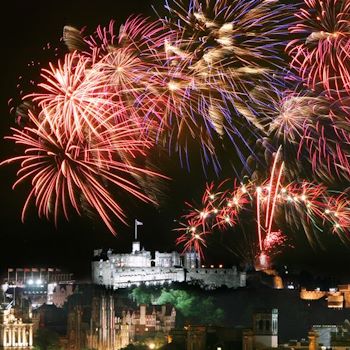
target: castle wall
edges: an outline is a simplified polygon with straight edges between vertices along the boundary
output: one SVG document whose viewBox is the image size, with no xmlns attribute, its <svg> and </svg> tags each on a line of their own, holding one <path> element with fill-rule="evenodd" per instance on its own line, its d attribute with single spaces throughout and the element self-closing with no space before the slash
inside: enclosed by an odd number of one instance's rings
<svg viewBox="0 0 350 350">
<path fill-rule="evenodd" d="M 152 267 L 136 267 L 128 268 L 130 267 L 121 268 L 114 266 L 107 262 L 104 262 L 107 264 L 102 264 L 102 268 L 100 268 L 100 262 L 93 262 L 93 282 L 97 284 L 102 284 L 108 286 L 113 286 L 113 288 L 125 288 L 135 284 L 139 284 L 143 283 L 152 285 L 175 282 L 183 282 L 185 279 L 185 274 L 182 268 Z"/>
<path fill-rule="evenodd" d="M 237 272 L 236 267 L 229 269 L 200 268 L 200 256 L 194 252 L 186 252 L 183 257 L 184 261 L 183 266 L 178 252 L 165 253 L 155 252 L 155 259 L 152 260 L 150 251 L 134 251 L 130 254 L 113 254 L 110 249 L 107 254 L 107 258 L 92 262 L 92 279 L 93 283 L 112 287 L 115 289 L 124 288 L 143 283 L 147 285 L 154 285 L 175 282 L 181 282 L 198 283 L 208 288 L 216 288 L 222 286 L 226 286 L 230 288 L 242 287 L 246 286 L 246 273 Z M 102 251 L 95 251 L 95 259 L 98 252 L 102 258 Z M 153 260 L 155 266 L 151 265 Z"/>
<path fill-rule="evenodd" d="M 327 292 L 323 291 L 309 291 L 303 288 L 302 288 L 300 292 L 300 298 L 304 300 L 318 300 L 322 298 L 327 295 Z"/>
<path fill-rule="evenodd" d="M 177 252 L 167 253 L 163 253 L 156 251 L 155 253 L 155 257 L 154 262 L 155 260 L 155 266 L 160 267 L 166 267 L 181 266 L 181 260 L 180 256 Z"/>
<path fill-rule="evenodd" d="M 150 252 L 136 252 L 138 253 L 130 254 L 112 254 L 108 256 L 109 260 L 109 262 L 116 265 L 116 266 L 123 267 L 151 267 L 151 256 Z"/>
<path fill-rule="evenodd" d="M 228 269 L 208 269 L 201 268 L 197 269 L 188 269 L 186 276 L 186 282 L 199 282 L 210 288 L 211 287 L 216 288 L 222 286 L 226 286 L 230 288 L 236 288 L 245 286 L 245 273 L 238 273 L 236 268 Z"/>
</svg>

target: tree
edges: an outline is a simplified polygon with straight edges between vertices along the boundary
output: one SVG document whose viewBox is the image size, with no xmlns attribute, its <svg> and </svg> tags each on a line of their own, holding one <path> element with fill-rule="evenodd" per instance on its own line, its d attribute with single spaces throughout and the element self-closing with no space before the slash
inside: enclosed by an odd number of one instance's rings
<svg viewBox="0 0 350 350">
<path fill-rule="evenodd" d="M 181 315 L 177 315 L 191 321 L 205 323 L 221 323 L 224 317 L 224 313 L 222 309 L 215 306 L 213 297 L 203 297 L 194 291 L 189 290 L 189 291 L 178 288 L 177 289 L 161 288 L 163 289 L 142 286 L 133 289 L 130 295 L 131 298 L 139 304 L 152 304 L 163 305 L 168 303 L 174 306 L 175 308 Z"/>
</svg>

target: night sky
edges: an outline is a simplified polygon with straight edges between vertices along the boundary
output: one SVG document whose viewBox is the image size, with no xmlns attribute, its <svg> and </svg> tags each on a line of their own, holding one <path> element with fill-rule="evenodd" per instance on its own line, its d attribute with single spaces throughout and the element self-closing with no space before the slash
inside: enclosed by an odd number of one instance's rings
<svg viewBox="0 0 350 350">
<path fill-rule="evenodd" d="M 173 178 L 169 183 L 160 207 L 156 208 L 133 201 L 126 201 L 124 205 L 129 217 L 130 228 L 117 224 L 118 235 L 114 237 L 96 218 L 77 217 L 73 212 L 69 224 L 62 217 L 56 229 L 53 223 L 38 218 L 34 206 L 28 211 L 24 225 L 20 220 L 21 213 L 28 187 L 20 185 L 15 191 L 10 190 L 15 178 L 17 166 L 6 166 L 0 169 L 0 176 L 2 204 L 0 214 L 1 225 L 0 242 L 1 249 L 0 260 L 0 271 L 5 271 L 6 267 L 37 266 L 57 266 L 73 272 L 79 277 L 88 276 L 93 248 L 110 247 L 127 252 L 133 237 L 133 223 L 135 218 L 144 223 L 139 229 L 141 240 L 146 249 L 173 250 L 175 234 L 172 230 L 177 224 L 175 220 L 179 218 L 185 200 L 199 199 L 204 189 L 205 177 L 195 159 L 190 172 L 180 167 L 177 156 L 171 158 L 161 157 L 159 167 L 165 173 Z M 3 141 L 3 137 L 9 134 L 9 127 L 15 126 L 14 116 L 9 113 L 8 99 L 15 98 L 11 105 L 15 105 L 21 87 L 17 88 L 19 75 L 26 81 L 38 77 L 38 69 L 28 66 L 32 61 L 39 62 L 45 67 L 50 60 L 57 61 L 53 50 L 42 50 L 49 41 L 51 47 L 59 47 L 58 57 L 63 57 L 65 47 L 59 42 L 64 25 L 71 25 L 80 28 L 87 26 L 87 32 L 92 33 L 98 24 L 108 24 L 109 20 L 114 19 L 121 24 L 129 15 L 141 13 L 156 17 L 150 4 L 162 8 L 161 1 L 139 0 L 116 1 L 118 0 L 84 1 L 79 0 L 54 2 L 46 1 L 28 1 L 14 0 L 6 3 L 7 9 L 2 11 L 1 62 L 2 72 L 0 81 L 1 85 L 1 97 L 0 101 L 1 115 L 1 149 L 0 160 L 4 159 L 16 152 L 14 145 L 10 142 Z M 303 268 L 313 268 L 319 265 L 321 268 L 347 270 L 350 250 L 331 238 L 325 244 L 326 250 L 312 250 L 306 242 L 300 244 L 297 249 L 289 249 L 282 257 L 282 263 L 296 263 Z M 225 241 L 220 240 L 216 241 L 214 236 L 207 251 L 208 261 L 217 263 L 223 260 L 228 264 L 236 263 L 236 258 L 225 249 Z M 224 166 L 226 174 L 233 173 L 232 169 Z M 209 170 L 209 178 L 213 177 Z"/>
</svg>

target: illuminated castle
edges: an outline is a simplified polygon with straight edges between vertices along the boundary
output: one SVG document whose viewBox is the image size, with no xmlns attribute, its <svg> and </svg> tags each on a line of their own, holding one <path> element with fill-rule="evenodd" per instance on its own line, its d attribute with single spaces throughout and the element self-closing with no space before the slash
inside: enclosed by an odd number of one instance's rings
<svg viewBox="0 0 350 350">
<path fill-rule="evenodd" d="M 94 251 L 94 260 L 92 263 L 92 279 L 93 283 L 110 287 L 114 289 L 129 287 L 133 285 L 137 286 L 141 284 L 150 285 L 158 285 L 166 283 L 179 282 L 184 282 L 198 284 L 204 288 L 209 289 L 213 289 L 222 286 L 226 286 L 232 288 L 244 287 L 246 284 L 246 276 L 245 272 L 238 272 L 236 267 L 228 269 L 218 268 L 207 268 L 201 267 L 200 255 L 193 251 L 187 252 L 182 255 L 174 251 L 170 253 L 163 253 L 156 251 L 153 259 L 151 252 L 141 249 L 140 242 L 136 240 L 132 244 L 132 249 L 131 253 L 125 254 L 115 253 L 110 249 L 106 252 L 100 249 Z M 138 239 L 136 233 L 134 238 Z"/>
</svg>

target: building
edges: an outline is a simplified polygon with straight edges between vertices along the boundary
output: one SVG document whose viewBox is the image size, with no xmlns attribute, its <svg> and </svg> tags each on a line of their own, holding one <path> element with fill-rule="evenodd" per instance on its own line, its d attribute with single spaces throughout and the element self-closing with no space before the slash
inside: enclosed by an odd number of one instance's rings
<svg viewBox="0 0 350 350">
<path fill-rule="evenodd" d="M 43 268 L 31 267 L 29 268 L 7 268 L 7 275 L 3 277 L 3 284 L 6 283 L 13 286 L 24 288 L 27 286 L 31 286 L 43 284 L 58 283 L 73 283 L 73 273 L 66 273 L 57 268 Z"/>
<path fill-rule="evenodd" d="M 350 349 L 350 321 L 346 320 L 342 325 L 313 325 L 312 330 L 315 336 L 315 349 L 336 349 L 343 350 Z"/>
<path fill-rule="evenodd" d="M 139 310 L 124 310 L 118 320 L 121 325 L 130 325 L 130 331 L 131 339 L 135 340 L 141 337 L 146 336 L 153 333 L 160 333 L 169 334 L 171 330 L 175 328 L 176 314 L 175 308 L 168 305 L 152 305 L 148 307 L 144 304 L 139 305 Z"/>
<path fill-rule="evenodd" d="M 263 309 L 261 310 L 257 310 L 253 315 L 253 330 L 246 330 L 243 335 L 243 350 L 254 350 L 271 349 L 278 348 L 278 309 Z"/>
<path fill-rule="evenodd" d="M 311 290 L 307 290 L 304 288 L 301 289 L 300 294 L 300 299 L 308 301 L 314 301 L 319 300 L 326 297 L 327 303 L 327 307 L 333 309 L 337 309 L 350 308 L 350 284 L 346 284 L 344 285 L 338 285 L 337 288 L 333 288 L 328 291 L 323 291 L 319 289 Z"/>
<path fill-rule="evenodd" d="M 151 252 L 141 249 L 139 240 L 132 243 L 132 249 L 131 253 L 125 254 L 115 253 L 110 249 L 106 252 L 99 250 L 94 250 L 94 259 L 92 263 L 92 279 L 93 283 L 110 287 L 114 289 L 123 288 L 141 284 L 152 285 L 176 282 L 184 282 L 201 285 L 204 288 L 211 289 L 223 286 L 231 288 L 246 287 L 246 276 L 245 272 L 238 272 L 236 266 L 230 269 L 218 268 L 202 268 L 199 255 L 195 252 L 187 252 L 180 256 L 179 252 L 163 253 L 156 251 L 153 259 Z"/>
<path fill-rule="evenodd" d="M 96 350 L 116 350 L 121 349 L 132 343 L 161 334 L 164 339 L 168 336 L 171 330 L 175 327 L 176 315 L 176 310 L 168 305 L 154 306 L 141 305 L 137 308 L 117 306 L 118 299 L 110 292 L 103 291 L 95 294 L 89 302 L 86 302 L 80 298 L 78 302 L 73 303 L 70 307 L 68 315 L 67 330 L 67 344 L 66 349 L 75 350 L 86 348 Z"/>
<path fill-rule="evenodd" d="M 47 294 L 47 299 L 46 304 L 50 305 L 54 305 L 57 307 L 62 308 L 67 301 L 69 296 L 73 295 L 75 288 L 73 284 L 65 284 L 61 283 L 57 284 L 58 283 L 53 283 L 48 285 Z"/>
<path fill-rule="evenodd" d="M 31 314 L 30 312 L 26 314 L 21 313 L 17 314 L 16 310 L 13 305 L 13 303 L 3 303 L 0 307 L 0 348 L 11 349 L 31 349 L 33 345 L 33 324 L 31 320 Z"/>
<path fill-rule="evenodd" d="M 16 293 L 21 295 L 31 301 L 33 308 L 37 308 L 44 304 L 53 305 L 61 308 L 67 300 L 68 296 L 72 295 L 74 288 L 73 274 L 63 272 L 59 269 L 55 268 L 32 268 L 7 268 L 7 276 L 3 277 L 3 284 L 2 286 L 8 295 L 12 294 L 13 299 Z"/>
<path fill-rule="evenodd" d="M 325 324 L 312 326 L 312 329 L 308 333 L 308 340 L 303 339 L 300 341 L 291 341 L 288 343 L 279 345 L 281 349 L 306 350 L 324 350 L 328 349 L 337 350 L 350 350 L 350 322 L 346 320 L 342 325 L 329 325 Z"/>
</svg>

